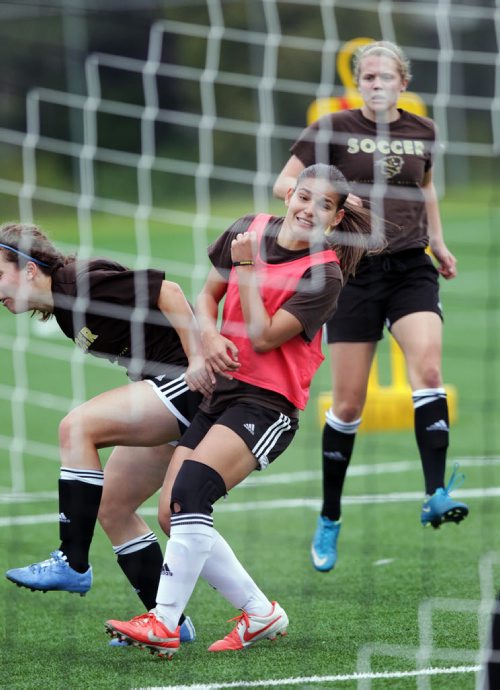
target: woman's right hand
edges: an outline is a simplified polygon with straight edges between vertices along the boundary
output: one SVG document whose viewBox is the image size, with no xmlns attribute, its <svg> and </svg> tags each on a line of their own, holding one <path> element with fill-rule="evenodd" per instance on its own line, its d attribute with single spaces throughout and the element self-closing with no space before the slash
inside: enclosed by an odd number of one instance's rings
<svg viewBox="0 0 500 690">
<path fill-rule="evenodd" d="M 363 203 L 361 198 L 351 193 L 349 193 L 346 199 L 346 202 L 350 204 L 350 205 L 362 207 Z"/>
<path fill-rule="evenodd" d="M 228 379 L 232 379 L 231 372 L 240 368 L 240 364 L 238 361 L 238 349 L 232 341 L 218 333 L 202 334 L 202 341 L 206 366 L 208 371 L 213 374 L 218 374 Z"/>
</svg>

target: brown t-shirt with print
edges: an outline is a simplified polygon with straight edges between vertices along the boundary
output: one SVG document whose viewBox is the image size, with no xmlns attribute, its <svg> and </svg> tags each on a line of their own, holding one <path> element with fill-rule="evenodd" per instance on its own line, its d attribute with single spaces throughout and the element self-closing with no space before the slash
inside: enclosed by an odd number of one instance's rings
<svg viewBox="0 0 500 690">
<path fill-rule="evenodd" d="M 154 269 L 134 271 L 107 259 L 96 258 L 85 261 L 74 261 L 56 270 L 52 277 L 52 292 L 55 306 L 54 315 L 61 330 L 83 350 L 93 355 L 105 358 L 126 368 L 128 377 L 135 381 L 148 376 L 164 374 L 174 377 L 181 374 L 187 366 L 187 359 L 176 331 L 157 306 L 164 273 Z"/>
<path fill-rule="evenodd" d="M 436 141 L 435 124 L 429 119 L 399 109 L 400 119 L 388 124 L 378 124 L 364 117 L 360 109 L 342 111 L 326 115 L 305 129 L 290 150 L 306 167 L 317 162 L 332 164 L 339 168 L 351 184 L 352 192 L 363 199 L 364 205 L 369 207 L 377 216 L 386 220 L 384 229 L 387 245 L 384 251 L 390 253 L 413 248 L 426 247 L 428 243 L 427 219 L 421 186 L 426 172 L 431 168 Z"/>
<path fill-rule="evenodd" d="M 343 282 L 341 269 L 335 261 L 309 268 L 303 275 L 301 282 L 302 289 L 293 294 L 280 308 L 290 312 L 299 320 L 303 327 L 302 337 L 310 342 L 325 323 L 335 312 Z M 242 401 L 254 402 L 292 417 L 298 416 L 298 410 L 284 396 L 235 379 L 230 380 L 218 376 L 215 392 L 210 399 L 204 399 L 200 406 L 202 410 L 215 414 L 222 412 L 231 402 Z M 284 219 L 272 216 L 269 220 L 263 236 L 260 248 L 260 255 L 269 264 L 276 264 L 298 259 L 314 251 L 322 251 L 332 247 L 325 241 L 313 248 L 294 251 L 281 247 L 276 240 Z M 231 243 L 237 234 L 247 230 L 255 216 L 247 215 L 237 220 L 214 242 L 208 247 L 208 255 L 211 262 L 224 279 L 228 279 L 232 267 L 231 250 Z"/>
</svg>

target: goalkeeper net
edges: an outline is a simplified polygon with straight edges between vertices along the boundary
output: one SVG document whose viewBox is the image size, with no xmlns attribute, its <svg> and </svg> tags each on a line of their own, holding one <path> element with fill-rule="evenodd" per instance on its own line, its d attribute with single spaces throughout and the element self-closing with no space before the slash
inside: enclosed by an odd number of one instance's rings
<svg viewBox="0 0 500 690">
<path fill-rule="evenodd" d="M 36 86 L 26 94 L 27 131 L 0 129 L 0 148 L 11 165 L 0 174 L 0 195 L 10 215 L 42 226 L 58 246 L 83 258 L 105 254 L 133 268 L 160 267 L 194 299 L 207 275 L 207 244 L 242 214 L 260 211 L 281 214 L 281 203 L 272 198 L 272 186 L 306 120 L 353 98 L 348 65 L 338 61 L 346 44 L 359 37 L 390 40 L 401 45 L 413 65 L 411 89 L 437 125 L 445 155 L 437 159 L 435 179 L 443 202 L 446 235 L 451 250 L 459 256 L 463 279 L 442 289 L 446 315 L 445 378 L 458 387 L 459 411 L 451 453 L 472 471 L 469 498 L 500 495 L 495 474 L 499 438 L 494 418 L 498 415 L 498 223 L 499 217 L 498 156 L 500 152 L 500 14 L 493 0 L 474 3 L 446 0 L 425 2 L 342 0 L 234 1 L 166 3 L 165 18 L 152 24 L 144 60 L 100 52 L 88 55 L 84 63 L 85 93 L 58 91 Z M 58 460 L 57 424 L 68 410 L 106 387 L 123 383 L 123 377 L 100 360 L 87 358 L 46 323 L 0 314 L 0 413 L 0 484 L 4 502 L 53 501 L 55 485 L 41 481 Z M 419 670 L 439 661 L 476 668 L 494 587 L 495 558 L 483 540 L 480 586 L 474 598 L 427 597 L 421 601 L 416 644 L 386 644 L 374 636 L 356 655 L 357 670 L 369 677 L 374 656 L 413 659 Z M 345 506 L 390 502 L 385 474 L 410 473 L 414 501 L 421 486 L 413 441 L 408 433 L 360 435 Z M 279 497 L 279 470 L 284 473 L 283 483 L 297 484 L 294 500 L 319 508 L 320 433 L 314 399 L 330 385 L 326 367 L 317 380 L 290 465 L 274 468 L 267 480 Z M 478 615 L 475 646 L 468 641 L 454 646 L 433 630 L 432 610 Z M 359 517 L 365 545 L 381 525 Z M 490 511 L 478 500 L 475 508 L 488 523 Z M 307 551 L 310 527 L 299 544 Z M 404 481 L 394 487 L 394 496 L 404 490 Z M 375 458 L 373 466 L 362 458 Z"/>
</svg>

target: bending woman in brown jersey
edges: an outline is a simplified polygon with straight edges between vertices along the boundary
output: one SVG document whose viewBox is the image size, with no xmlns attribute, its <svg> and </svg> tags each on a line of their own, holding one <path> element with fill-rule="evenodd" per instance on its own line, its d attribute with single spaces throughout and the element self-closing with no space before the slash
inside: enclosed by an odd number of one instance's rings
<svg viewBox="0 0 500 690">
<path fill-rule="evenodd" d="M 204 395 L 211 392 L 210 378 L 206 372 L 193 313 L 179 285 L 164 279 L 163 272 L 156 270 L 133 271 L 111 260 L 99 258 L 82 261 L 62 254 L 36 226 L 13 223 L 0 228 L 0 301 L 13 314 L 31 311 L 45 320 L 54 317 L 64 334 L 89 354 L 106 358 L 125 367 L 131 383 L 100 394 L 69 412 L 60 423 L 59 436 L 61 463 L 59 490 L 60 545 L 47 560 L 6 572 L 7 579 L 32 590 L 60 590 L 85 594 L 92 585 L 92 569 L 89 563 L 89 550 L 97 517 L 111 541 L 120 566 L 148 610 L 154 605 L 163 556 L 157 538 L 137 512 L 138 507 L 161 487 L 173 449 L 172 444 L 188 427 Z M 115 446 L 103 471 L 98 449 Z M 182 620 L 184 639 L 194 639 L 194 630 L 189 620 Z"/>
</svg>

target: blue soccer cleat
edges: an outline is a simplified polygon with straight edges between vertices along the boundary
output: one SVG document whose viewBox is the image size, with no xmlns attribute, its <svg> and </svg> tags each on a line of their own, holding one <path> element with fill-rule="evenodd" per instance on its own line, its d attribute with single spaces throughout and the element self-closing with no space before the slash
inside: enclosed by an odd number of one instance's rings
<svg viewBox="0 0 500 690">
<path fill-rule="evenodd" d="M 456 463 L 449 481 L 445 488 L 439 488 L 430 496 L 423 503 L 421 515 L 421 522 L 423 526 L 432 525 L 436 530 L 442 524 L 446 522 L 453 522 L 458 523 L 464 519 L 469 513 L 469 509 L 467 505 L 461 502 L 456 501 L 451 498 L 450 493 L 453 489 L 461 486 L 466 477 L 461 473 L 457 475 L 458 463 Z"/>
<path fill-rule="evenodd" d="M 190 617 L 186 617 L 184 621 L 180 627 L 180 642 L 182 643 L 193 642 L 196 638 L 196 632 L 193 624 Z M 116 647 L 127 647 L 132 645 L 126 640 L 121 639 L 117 637 L 113 637 L 109 642 L 109 646 Z"/>
<path fill-rule="evenodd" d="M 311 557 L 314 568 L 319 571 L 326 572 L 334 568 L 337 560 L 337 542 L 341 526 L 341 520 L 333 521 L 327 517 L 320 515 L 317 522 L 317 526 L 311 546 Z"/>
<path fill-rule="evenodd" d="M 92 569 L 91 565 L 85 573 L 79 573 L 69 566 L 65 555 L 60 551 L 53 551 L 49 559 L 25 567 L 8 570 L 5 577 L 20 587 L 25 587 L 34 591 L 67 591 L 73 593 L 79 593 L 82 597 L 90 590 L 92 583 Z"/>
<path fill-rule="evenodd" d="M 180 642 L 182 643 L 191 642 L 195 641 L 196 637 L 196 632 L 193 624 L 190 617 L 186 616 L 184 621 L 180 627 Z"/>
</svg>

